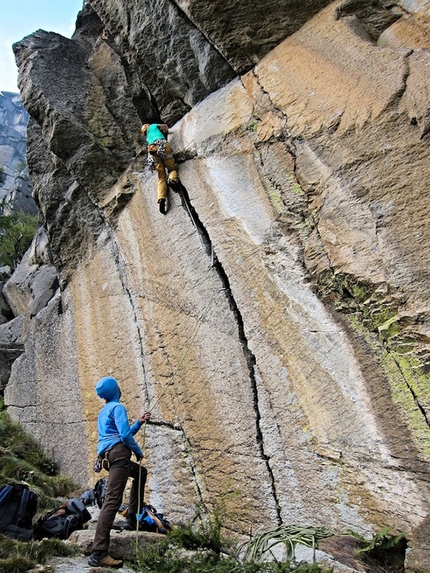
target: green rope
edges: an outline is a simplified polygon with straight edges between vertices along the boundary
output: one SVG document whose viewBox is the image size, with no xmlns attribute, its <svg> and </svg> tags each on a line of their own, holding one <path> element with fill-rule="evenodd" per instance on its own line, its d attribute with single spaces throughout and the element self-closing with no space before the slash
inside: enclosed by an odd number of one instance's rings
<svg viewBox="0 0 430 573">
<path fill-rule="evenodd" d="M 271 551 L 273 547 L 279 544 L 284 544 L 286 548 L 287 558 L 294 559 L 296 545 L 300 544 L 313 549 L 313 558 L 315 564 L 315 552 L 318 544 L 318 540 L 329 537 L 333 535 L 331 531 L 324 527 L 310 527 L 291 525 L 282 525 L 277 528 L 270 531 L 255 535 L 250 541 L 246 542 L 239 547 L 238 554 L 244 550 L 243 561 L 261 561 L 266 553 Z"/>
</svg>

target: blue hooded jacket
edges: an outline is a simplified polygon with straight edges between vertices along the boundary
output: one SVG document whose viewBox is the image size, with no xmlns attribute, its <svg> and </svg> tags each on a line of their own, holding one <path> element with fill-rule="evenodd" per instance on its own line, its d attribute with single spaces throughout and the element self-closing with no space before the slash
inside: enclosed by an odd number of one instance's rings
<svg viewBox="0 0 430 573">
<path fill-rule="evenodd" d="M 108 376 L 100 379 L 96 385 L 96 391 L 98 396 L 107 401 L 98 416 L 98 431 L 99 439 L 97 451 L 99 456 L 101 455 L 118 443 L 122 442 L 126 446 L 139 458 L 143 456 L 141 449 L 133 437 L 142 426 L 141 421 L 136 421 L 130 429 L 126 408 L 120 402 L 121 393 L 116 379 Z"/>
</svg>

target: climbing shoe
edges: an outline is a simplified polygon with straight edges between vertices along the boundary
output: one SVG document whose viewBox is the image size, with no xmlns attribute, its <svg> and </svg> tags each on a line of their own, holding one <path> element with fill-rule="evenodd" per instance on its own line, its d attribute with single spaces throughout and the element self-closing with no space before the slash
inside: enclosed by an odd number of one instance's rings
<svg viewBox="0 0 430 573">
<path fill-rule="evenodd" d="M 136 517 L 128 517 L 125 521 L 122 527 L 122 529 L 129 531 L 136 531 L 137 527 L 137 522 Z"/>
<path fill-rule="evenodd" d="M 159 207 L 160 213 L 165 214 L 166 214 L 167 209 L 166 206 L 166 199 L 164 198 L 162 198 L 158 200 Z"/>
<path fill-rule="evenodd" d="M 168 181 L 168 185 L 175 191 L 178 191 L 180 187 L 180 183 L 179 179 L 170 179 L 169 177 Z"/>
<path fill-rule="evenodd" d="M 88 564 L 93 567 L 102 567 L 121 568 L 123 565 L 123 561 L 112 558 L 107 552 L 103 551 L 93 551 L 88 560 Z"/>
</svg>

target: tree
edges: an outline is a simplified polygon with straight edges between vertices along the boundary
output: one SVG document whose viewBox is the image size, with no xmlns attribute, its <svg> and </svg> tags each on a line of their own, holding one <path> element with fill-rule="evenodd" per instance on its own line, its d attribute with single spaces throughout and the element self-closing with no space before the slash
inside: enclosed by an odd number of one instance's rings
<svg viewBox="0 0 430 573">
<path fill-rule="evenodd" d="M 0 216 L 0 266 L 9 266 L 14 270 L 17 266 L 25 253 L 29 247 L 36 232 L 38 224 L 38 216 L 18 212 L 11 215 Z"/>
</svg>

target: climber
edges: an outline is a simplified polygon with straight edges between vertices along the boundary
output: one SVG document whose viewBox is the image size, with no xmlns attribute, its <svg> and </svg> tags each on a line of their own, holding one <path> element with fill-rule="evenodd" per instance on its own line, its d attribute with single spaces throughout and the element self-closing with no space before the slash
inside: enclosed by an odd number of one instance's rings
<svg viewBox="0 0 430 573">
<path fill-rule="evenodd" d="M 133 437 L 144 423 L 150 419 L 151 413 L 145 411 L 130 429 L 126 408 L 120 403 L 121 391 L 115 378 L 108 376 L 99 380 L 96 385 L 96 392 L 98 396 L 106 401 L 98 416 L 98 460 L 102 460 L 102 467 L 109 471 L 108 487 L 98 520 L 91 554 L 88 561 L 89 566 L 122 568 L 123 562 L 113 558 L 108 554 L 110 539 L 110 531 L 121 503 L 128 476 L 133 478 L 130 494 L 130 500 L 127 512 L 127 517 L 124 529 L 133 530 L 138 529 L 136 515 L 143 506 L 147 469 L 131 460 L 132 451 L 139 462 L 143 456 L 141 449 Z"/>
<path fill-rule="evenodd" d="M 155 167 L 158 175 L 157 196 L 159 209 L 162 214 L 166 214 L 167 210 L 167 185 L 177 186 L 179 182 L 176 165 L 173 156 L 171 146 L 167 140 L 168 128 L 167 124 L 144 124 L 141 129 L 141 133 L 145 134 L 148 146 L 148 155 L 149 163 Z M 169 181 L 166 180 L 166 168 L 169 175 Z"/>
</svg>

